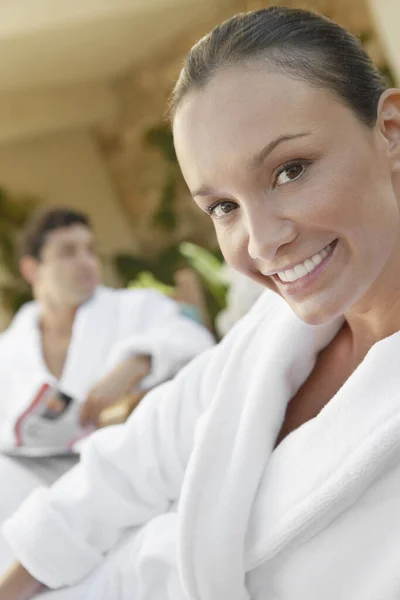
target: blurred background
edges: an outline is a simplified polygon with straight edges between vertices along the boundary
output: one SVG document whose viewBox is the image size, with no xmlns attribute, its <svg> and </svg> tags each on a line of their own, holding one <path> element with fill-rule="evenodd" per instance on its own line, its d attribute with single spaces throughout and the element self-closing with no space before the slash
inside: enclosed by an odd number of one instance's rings
<svg viewBox="0 0 400 600">
<path fill-rule="evenodd" d="M 197 273 L 211 319 L 225 306 L 229 283 L 218 251 L 211 221 L 196 208 L 190 199 L 176 162 L 171 136 L 165 121 L 166 102 L 187 50 L 214 25 L 236 13 L 274 4 L 308 8 L 329 16 L 357 35 L 375 62 L 392 84 L 400 81 L 400 0 L 295 0 L 291 1 L 243 0 L 1 0 L 0 8 L 0 330 L 4 329 L 13 313 L 27 297 L 27 291 L 18 277 L 14 256 L 15 239 L 19 229 L 38 205 L 60 205 L 78 208 L 88 213 L 93 220 L 104 265 L 106 283 L 116 286 L 139 285 L 174 285 L 175 270 L 188 265 Z"/>
</svg>

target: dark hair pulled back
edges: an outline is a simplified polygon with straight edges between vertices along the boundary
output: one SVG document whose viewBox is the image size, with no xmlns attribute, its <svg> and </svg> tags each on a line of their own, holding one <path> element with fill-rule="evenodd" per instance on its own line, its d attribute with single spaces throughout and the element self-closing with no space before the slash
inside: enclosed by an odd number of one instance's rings
<svg viewBox="0 0 400 600">
<path fill-rule="evenodd" d="M 191 92 L 203 89 L 211 78 L 221 69 L 238 64 L 246 64 L 250 61 L 266 59 L 268 67 L 320 88 L 327 88 L 352 110 L 363 123 L 372 127 L 376 120 L 378 99 L 386 87 L 383 78 L 356 38 L 345 29 L 327 18 L 309 11 L 282 7 L 270 7 L 261 10 L 239 14 L 219 25 L 192 47 L 186 58 L 184 65 L 171 97 L 170 112 L 171 118 L 183 98 Z"/>
</svg>

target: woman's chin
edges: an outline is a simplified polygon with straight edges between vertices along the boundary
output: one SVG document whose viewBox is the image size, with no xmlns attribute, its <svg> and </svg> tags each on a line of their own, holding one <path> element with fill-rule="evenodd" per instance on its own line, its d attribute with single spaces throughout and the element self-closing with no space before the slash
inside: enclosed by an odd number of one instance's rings
<svg viewBox="0 0 400 600">
<path fill-rule="evenodd" d="M 314 306 L 307 306 L 290 303 L 290 305 L 295 314 L 303 321 L 308 324 L 313 326 L 322 325 L 333 321 L 343 315 L 343 311 L 336 307 L 330 306 L 330 307 L 325 304 L 314 304 Z"/>
</svg>

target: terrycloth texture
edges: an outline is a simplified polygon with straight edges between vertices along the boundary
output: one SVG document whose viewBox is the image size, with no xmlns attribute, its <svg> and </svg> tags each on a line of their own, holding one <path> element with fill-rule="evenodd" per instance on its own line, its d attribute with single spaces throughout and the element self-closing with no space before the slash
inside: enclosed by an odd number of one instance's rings
<svg viewBox="0 0 400 600">
<path fill-rule="evenodd" d="M 12 516 L 12 515 L 24 499 L 41 484 L 40 480 L 20 466 L 13 460 L 7 457 L 0 455 L 0 461 L 1 485 L 0 497 L 1 509 L 0 514 L 3 521 Z M 6 570 L 13 562 L 13 556 L 8 546 L 0 535 L 0 574 Z"/>
<path fill-rule="evenodd" d="M 142 387 L 152 386 L 174 375 L 183 364 L 213 344 L 212 337 L 203 327 L 181 315 L 179 305 L 156 292 L 148 290 L 114 290 L 100 287 L 93 298 L 80 308 L 74 324 L 72 338 L 63 373 L 59 382 L 49 373 L 43 358 L 38 323 L 38 306 L 34 302 L 23 307 L 8 330 L 0 338 L 0 445 L 14 445 L 14 424 L 17 417 L 30 404 L 41 385 L 47 383 L 58 385 L 62 391 L 69 394 L 78 401 L 83 401 L 92 385 L 120 360 L 132 354 L 143 352 L 152 356 L 152 371 L 142 382 Z M 66 457 L 15 459 L 0 456 L 0 524 L 11 515 L 28 493 L 40 483 L 47 484 L 56 480 L 73 465 L 72 458 Z M 6 554 L 0 540 L 0 565 Z"/>
<path fill-rule="evenodd" d="M 273 451 L 287 403 L 313 369 L 318 352 L 329 342 L 341 326 L 341 321 L 320 327 L 309 326 L 298 320 L 281 300 L 267 293 L 220 345 L 199 357 L 171 382 L 153 391 L 125 425 L 96 433 L 85 450 L 83 462 L 48 491 L 36 492 L 4 527 L 4 534 L 15 554 L 38 579 L 55 588 L 70 584 L 72 588 L 50 593 L 49 600 L 77 600 L 89 580 L 91 593 L 96 600 L 114 600 L 396 600 L 400 597 L 399 541 L 400 453 L 400 400 L 399 370 L 400 332 L 376 344 L 356 371 L 319 415 L 292 433 Z"/>
<path fill-rule="evenodd" d="M 59 382 L 49 373 L 43 358 L 38 322 L 39 318 L 39 306 L 34 302 L 25 305 L 17 315 L 10 327 L 0 338 L 0 386 L 2 390 L 0 405 L 0 444 L 13 443 L 15 418 L 29 405 L 43 383 L 56 384 L 61 390 L 80 402 L 84 401 L 90 388 L 122 359 L 138 353 L 149 354 L 152 358 L 152 371 L 141 383 L 144 390 L 172 377 L 185 363 L 214 343 L 211 336 L 204 328 L 181 315 L 179 305 L 158 293 L 150 290 L 116 290 L 100 287 L 91 299 L 78 309 L 73 329 L 72 337 L 63 372 Z"/>
</svg>

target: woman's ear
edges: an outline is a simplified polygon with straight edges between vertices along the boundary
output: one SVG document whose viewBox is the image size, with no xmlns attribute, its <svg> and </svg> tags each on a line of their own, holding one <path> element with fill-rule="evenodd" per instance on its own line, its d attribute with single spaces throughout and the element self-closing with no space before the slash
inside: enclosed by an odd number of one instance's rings
<svg viewBox="0 0 400 600">
<path fill-rule="evenodd" d="M 377 112 L 377 120 L 376 125 L 386 142 L 386 146 L 387 156 L 391 163 L 392 171 L 400 171 L 400 89 L 387 89 L 381 96 L 378 103 Z"/>
</svg>

